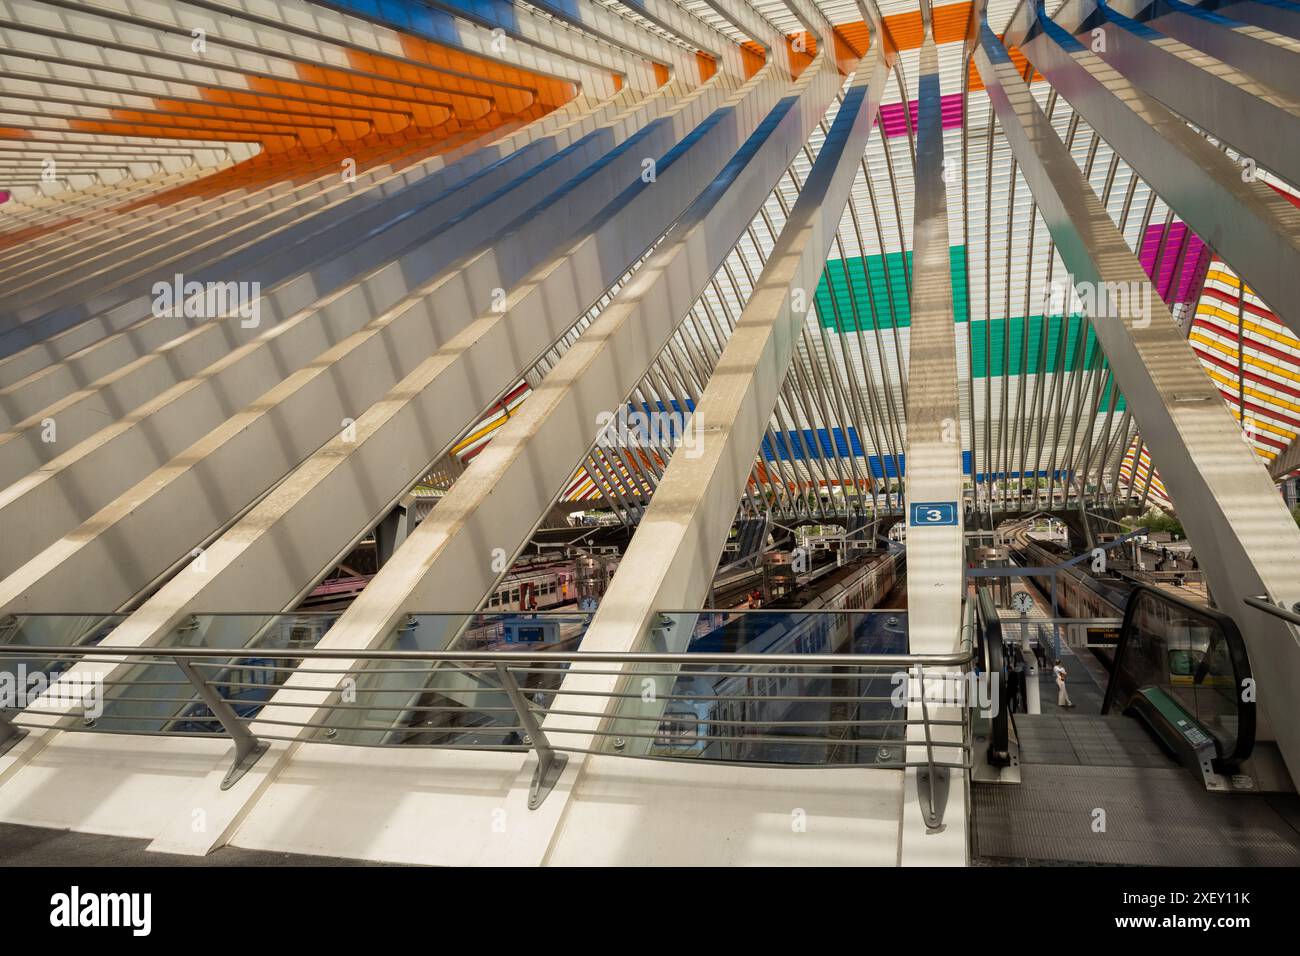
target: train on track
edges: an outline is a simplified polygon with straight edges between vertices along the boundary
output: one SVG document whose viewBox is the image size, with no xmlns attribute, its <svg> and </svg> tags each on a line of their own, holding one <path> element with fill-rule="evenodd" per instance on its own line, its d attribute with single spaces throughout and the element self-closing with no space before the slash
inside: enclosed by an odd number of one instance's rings
<svg viewBox="0 0 1300 956">
<path fill-rule="evenodd" d="M 541 561 L 522 566 L 517 564 L 507 576 L 500 581 L 483 606 L 485 611 L 505 610 L 552 610 L 569 606 L 590 609 L 589 601 L 598 602 L 605 592 L 618 562 L 617 555 L 591 554 L 558 561 Z"/>
<path fill-rule="evenodd" d="M 842 567 L 823 568 L 802 578 L 793 590 L 755 611 L 702 613 L 688 650 L 699 653 L 825 654 L 851 650 L 866 653 L 905 652 L 907 648 L 906 614 L 902 611 L 880 611 L 871 615 L 843 613 L 877 608 L 901 582 L 904 562 L 902 551 L 888 551 Z M 828 679 L 803 676 L 800 668 L 775 664 L 756 673 L 741 673 L 725 667 L 702 668 L 679 675 L 650 751 L 652 755 L 728 760 L 803 762 L 820 759 L 817 747 L 751 740 L 754 728 L 766 728 L 760 736 L 782 733 L 780 724 L 802 705 L 795 698 L 812 694 L 809 683 Z M 889 688 L 869 691 L 858 685 L 851 696 L 888 696 Z M 883 680 L 879 677 L 847 676 L 857 684 Z M 866 756 L 852 753 L 863 748 L 846 747 L 849 757 Z"/>
<path fill-rule="evenodd" d="M 619 560 L 616 548 L 608 548 L 571 556 L 537 556 L 517 562 L 506 576 L 499 581 L 482 606 L 482 610 L 490 612 L 552 610 L 578 606 L 603 596 Z M 372 574 L 337 576 L 321 582 L 305 599 L 300 609 L 306 611 L 344 610 L 373 578 Z"/>
<path fill-rule="evenodd" d="M 1079 564 L 1063 569 L 1057 576 L 1056 600 L 1060 616 L 1078 618 L 1107 618 L 1122 617 L 1132 587 L 1117 576 L 1104 574 L 1096 575 Z M 1027 567 L 1045 567 L 1059 564 L 1073 557 L 1073 552 L 1055 542 L 1035 540 L 1024 532 L 1013 537 L 1010 546 L 1019 563 Z M 1051 600 L 1051 586 L 1049 578 L 1030 578 L 1033 584 L 1046 599 Z"/>
<path fill-rule="evenodd" d="M 1182 632 L 1183 642 L 1166 648 L 1167 659 L 1160 665 L 1147 664 L 1151 671 L 1163 670 L 1162 681 L 1173 687 L 1231 684 L 1231 678 L 1221 676 L 1231 671 L 1215 656 L 1223 652 L 1211 647 L 1206 635 L 1188 623 L 1189 618 L 1174 605 L 1159 605 L 1159 612 L 1169 619 L 1145 624 L 1160 633 Z M 1056 599 L 1060 616 L 1074 618 L 1124 618 L 1135 584 L 1121 567 L 1112 566 L 1110 572 L 1094 573 L 1084 562 L 1063 569 L 1057 576 Z M 1061 563 L 1074 554 L 1057 543 L 1033 539 L 1021 531 L 1012 537 L 1010 546 L 1020 564 L 1029 567 L 1043 567 Z M 1119 631 L 1119 627 L 1091 629 L 1089 643 L 1094 654 L 1109 670 L 1114 660 L 1114 649 L 1095 645 L 1110 643 L 1118 638 Z M 1048 601 L 1051 597 L 1050 580 L 1032 577 L 1033 584 Z"/>
</svg>

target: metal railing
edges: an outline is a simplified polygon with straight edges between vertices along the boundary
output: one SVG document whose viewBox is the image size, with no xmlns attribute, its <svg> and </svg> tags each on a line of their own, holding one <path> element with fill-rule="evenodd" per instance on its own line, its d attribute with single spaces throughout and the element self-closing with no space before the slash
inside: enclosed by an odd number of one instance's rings
<svg viewBox="0 0 1300 956">
<path fill-rule="evenodd" d="M 1138 583 L 1158 586 L 1166 585 L 1194 592 L 1198 589 L 1204 590 L 1206 586 L 1204 572 L 1200 570 L 1173 570 L 1161 571 L 1113 566 L 1112 569 L 1118 577 L 1130 579 Z"/>
<path fill-rule="evenodd" d="M 1285 605 L 1272 603 L 1266 594 L 1256 596 L 1248 596 L 1243 599 L 1247 605 L 1256 608 L 1295 625 L 1300 625 L 1300 602 L 1296 602 L 1289 610 Z"/>
<path fill-rule="evenodd" d="M 1220 611 L 1176 597 L 1167 590 L 1142 585 L 1135 588 L 1127 606 L 1115 652 L 1101 713 L 1123 712 L 1131 708 L 1149 714 L 1148 722 L 1169 741 L 1211 742 L 1216 771 L 1232 773 L 1252 752 L 1256 730 L 1256 700 L 1244 691 L 1255 684 L 1244 639 L 1234 618 Z M 1153 709 L 1144 695 L 1152 689 L 1175 705 L 1175 715 Z M 1189 735 L 1197 727 L 1204 733 Z"/>
<path fill-rule="evenodd" d="M 989 741 L 986 758 L 990 766 L 1005 767 L 1011 763 L 1007 677 L 1003 657 L 1003 624 L 990 589 L 978 587 L 974 601 L 978 625 L 979 649 L 983 666 L 990 679 L 996 681 L 995 708 L 990 716 Z"/>
<path fill-rule="evenodd" d="M 825 761 L 790 761 L 788 747 L 875 749 L 875 768 L 923 767 L 928 777 L 970 767 L 968 718 L 938 719 L 927 706 L 897 708 L 897 696 L 874 692 L 904 674 L 913 679 L 971 667 L 970 648 L 948 655 L 802 653 L 798 654 L 365 650 L 307 648 L 91 647 L 0 645 L 0 667 L 15 658 L 48 660 L 49 690 L 20 710 L 0 713 L 0 753 L 26 735 L 29 725 L 78 732 L 230 739 L 236 752 L 221 789 L 232 786 L 276 740 L 375 746 L 535 753 L 537 761 L 528 804 L 536 808 L 555 785 L 570 753 L 622 753 L 617 740 L 642 739 L 647 745 L 626 756 L 726 764 L 824 766 Z M 644 721 L 642 731 L 611 730 L 614 702 L 643 697 L 625 687 L 626 667 L 634 677 L 659 674 L 696 680 L 693 691 L 659 695 L 665 712 L 617 718 Z M 367 679 L 398 673 L 453 679 L 459 684 L 422 688 L 414 701 L 410 689 L 364 689 Z M 907 725 L 925 726 L 925 759 L 906 760 Z M 615 677 L 613 690 L 594 690 L 561 686 L 567 676 Z M 694 735 L 683 734 L 680 722 L 667 711 L 677 704 L 695 708 Z M 809 704 L 825 706 L 825 719 L 794 718 L 789 712 Z M 94 682 L 99 687 L 97 705 L 88 694 L 71 700 L 59 688 L 83 688 Z M 939 726 L 961 726 L 960 742 L 940 739 L 933 731 Z M 176 680 L 159 679 L 158 665 L 177 669 Z M 291 708 L 308 709 L 302 720 L 284 718 Z M 315 700 L 289 699 L 281 690 L 317 696 Z M 690 754 L 680 747 L 684 735 L 692 744 Z M 888 717 L 879 713 L 885 703 L 894 705 Z M 295 675 L 310 675 L 307 682 L 290 682 Z"/>
</svg>

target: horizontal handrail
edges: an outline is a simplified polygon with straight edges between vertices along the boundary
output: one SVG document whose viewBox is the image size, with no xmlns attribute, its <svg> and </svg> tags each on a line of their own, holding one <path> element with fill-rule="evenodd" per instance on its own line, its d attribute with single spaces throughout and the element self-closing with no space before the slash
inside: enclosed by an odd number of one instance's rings
<svg viewBox="0 0 1300 956">
<path fill-rule="evenodd" d="M 773 607 L 759 608 L 717 608 L 669 610 L 662 610 L 657 612 L 660 616 L 681 615 L 740 615 L 753 614 L 782 615 L 790 617 L 809 615 L 907 616 L 907 609 L 881 609 L 877 608 L 855 609 L 817 608 L 795 609 Z"/>
<path fill-rule="evenodd" d="M 242 648 L 73 646 L 72 645 L 0 645 L 0 656 L 21 657 L 39 656 L 68 657 L 89 660 L 94 657 L 158 658 L 167 660 L 181 658 L 287 659 L 344 659 L 421 661 L 620 663 L 803 665 L 866 666 L 888 664 L 909 664 L 938 667 L 963 665 L 971 662 L 973 653 L 931 654 L 796 654 L 656 652 L 573 652 L 380 650 L 317 648 Z"/>
<path fill-rule="evenodd" d="M 990 678 L 997 681 L 996 709 L 992 715 L 987 753 L 988 762 L 994 766 L 1006 766 L 1011 762 L 1008 708 L 1009 697 L 1003 657 L 1003 626 L 1011 628 L 1018 627 L 1020 622 L 1004 620 L 1000 615 L 989 589 L 978 588 L 975 595 L 976 606 L 975 611 L 979 626 L 978 632 L 983 645 L 984 663 Z"/>
<path fill-rule="evenodd" d="M 1144 601 L 1159 602 L 1211 623 L 1222 636 L 1235 687 L 1239 689 L 1252 679 L 1251 666 L 1243 637 L 1235 619 L 1219 610 L 1185 600 L 1166 589 L 1138 584 L 1131 594 L 1115 648 L 1111 673 L 1102 707 L 1103 714 L 1127 708 L 1145 686 L 1154 686 L 1163 690 L 1165 681 L 1152 681 L 1150 674 L 1141 672 L 1142 662 L 1149 658 L 1151 646 L 1159 647 L 1163 635 L 1146 633 L 1139 615 Z M 1215 769 L 1221 772 L 1235 772 L 1235 768 L 1250 755 L 1255 741 L 1256 725 L 1256 702 L 1238 692 L 1231 697 L 1235 702 L 1236 729 L 1230 746 L 1218 733 L 1208 727 L 1204 728 L 1212 740 L 1217 757 Z M 1129 668 L 1129 646 L 1133 642 L 1137 647 L 1137 664 Z"/>
<path fill-rule="evenodd" d="M 1268 600 L 1267 595 L 1243 597 L 1244 603 L 1273 615 L 1294 624 L 1300 625 L 1300 614 L 1275 604 Z"/>
<path fill-rule="evenodd" d="M 61 731 L 171 737 L 224 738 L 235 743 L 235 757 L 221 787 L 228 788 L 253 766 L 272 741 L 311 738 L 315 743 L 533 753 L 537 757 L 528 804 L 537 807 L 556 783 L 570 753 L 614 753 L 626 756 L 752 766 L 822 766 L 818 748 L 845 752 L 875 768 L 924 768 L 929 780 L 940 771 L 970 768 L 964 720 L 929 713 L 926 682 L 964 676 L 977 653 L 968 641 L 957 652 L 943 654 L 729 653 L 496 650 L 386 650 L 303 647 L 119 647 L 108 645 L 0 644 L 0 659 L 39 659 L 50 673 L 49 690 L 79 681 L 58 668 L 79 663 L 109 667 L 169 666 L 180 670 L 183 680 L 159 680 L 155 672 L 130 681 L 94 672 L 95 681 L 120 690 L 101 700 L 114 708 L 106 713 L 90 699 L 51 706 L 38 698 L 15 713 L 0 712 L 0 753 L 28 733 L 15 722 L 52 717 Z M 668 706 L 685 706 L 685 713 L 623 714 L 631 727 L 573 726 L 567 718 L 597 715 L 615 701 L 645 699 L 621 686 L 596 690 L 563 686 L 566 675 L 618 675 L 624 666 L 637 668 L 636 677 L 669 680 L 655 698 Z M 452 677 L 452 687 L 426 681 L 365 688 L 366 701 L 336 699 L 338 687 L 301 687 L 323 695 L 319 701 L 276 701 L 297 671 L 343 678 L 363 674 L 422 673 Z M 906 706 L 866 682 L 829 695 L 816 681 L 893 681 L 906 674 L 908 693 Z M 817 719 L 794 719 L 791 706 L 845 704 L 876 709 Z M 906 728 L 919 725 L 925 729 L 924 761 L 894 758 L 907 750 Z M 773 745 L 812 753 L 811 764 L 764 751 Z M 561 697 L 591 702 L 592 711 L 550 707 Z M 960 741 L 936 740 L 931 728 L 963 727 Z M 414 665 L 450 664 L 448 668 L 402 666 L 367 671 L 374 662 Z M 624 746 L 628 740 L 650 743 L 648 753 Z M 703 687 L 675 685 L 677 679 L 709 682 Z M 938 805 L 927 807 L 928 819 L 942 817 Z M 188 685 L 195 695 L 187 699 L 174 689 Z M 457 678 L 470 678 L 470 686 L 454 685 Z M 446 706 L 438 696 L 449 697 L 458 707 Z"/>
</svg>

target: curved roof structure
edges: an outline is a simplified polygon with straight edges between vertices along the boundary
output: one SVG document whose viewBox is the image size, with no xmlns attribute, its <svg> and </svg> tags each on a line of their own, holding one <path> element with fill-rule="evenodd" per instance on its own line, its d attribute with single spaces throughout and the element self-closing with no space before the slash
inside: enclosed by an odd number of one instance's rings
<svg viewBox="0 0 1300 956">
<path fill-rule="evenodd" d="M 1039 0 L 0 0 L 0 613 L 56 643 L 80 640 L 87 616 L 113 615 L 112 642 L 127 648 L 196 639 L 231 648 L 259 640 L 267 616 L 292 614 L 371 537 L 380 567 L 319 641 L 322 648 L 371 651 L 409 641 L 415 614 L 479 610 L 539 533 L 576 509 L 600 510 L 631 537 L 585 640 L 590 648 L 629 651 L 663 638 L 662 612 L 703 608 L 733 525 L 833 520 L 870 539 L 906 527 L 913 652 L 948 654 L 961 633 L 968 539 L 1037 512 L 1116 518 L 1164 506 L 1219 553 L 1205 570 L 1220 609 L 1300 602 L 1300 536 L 1275 486 L 1300 472 L 1300 19 L 1291 3 Z M 1247 636 L 1264 692 L 1279 701 L 1300 679 L 1293 625 L 1271 618 Z M 1300 768 L 1300 732 L 1279 729 L 1278 748 Z M 412 496 L 435 501 L 412 523 Z"/>
</svg>

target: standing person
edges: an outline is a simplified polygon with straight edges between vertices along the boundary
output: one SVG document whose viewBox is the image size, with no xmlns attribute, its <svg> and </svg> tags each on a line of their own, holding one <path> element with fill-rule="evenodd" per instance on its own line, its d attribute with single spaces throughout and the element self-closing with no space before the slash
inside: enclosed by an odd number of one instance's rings
<svg viewBox="0 0 1300 956">
<path fill-rule="evenodd" d="M 1070 699 L 1066 687 L 1066 670 L 1061 662 L 1058 658 L 1053 669 L 1058 689 L 1058 706 L 1065 708 L 1071 708 L 1075 706 Z"/>
<path fill-rule="evenodd" d="M 1022 656 L 1017 654 L 1013 669 L 1011 691 L 1012 704 L 1011 708 L 1012 712 L 1022 712 L 1026 710 L 1025 702 L 1026 698 L 1026 667 Z"/>
</svg>

